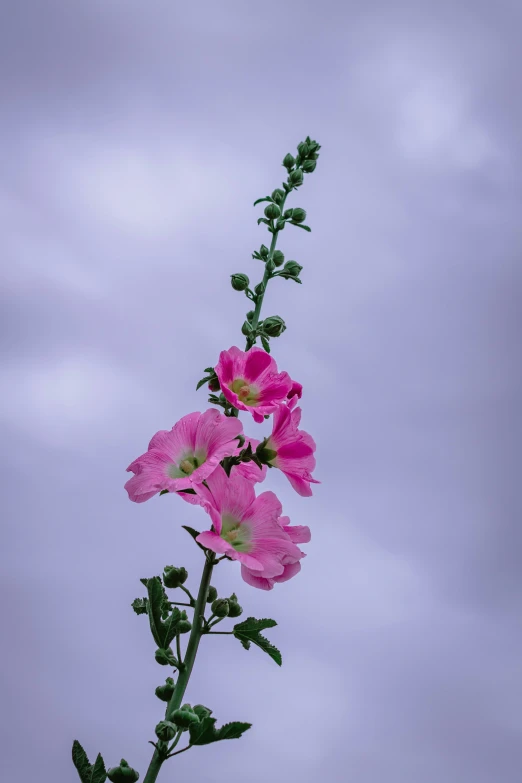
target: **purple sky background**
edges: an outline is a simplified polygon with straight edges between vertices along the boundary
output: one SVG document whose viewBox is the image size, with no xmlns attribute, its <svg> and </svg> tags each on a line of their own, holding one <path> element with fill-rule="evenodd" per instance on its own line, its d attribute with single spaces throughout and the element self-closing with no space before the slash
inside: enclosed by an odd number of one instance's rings
<svg viewBox="0 0 522 783">
<path fill-rule="evenodd" d="M 268 236 L 251 204 L 282 183 L 281 159 L 309 134 L 323 145 L 318 167 L 288 203 L 306 208 L 312 234 L 286 228 L 277 246 L 304 266 L 302 286 L 273 280 L 262 312 L 283 315 L 289 328 L 273 348 L 279 366 L 304 384 L 302 425 L 318 442 L 315 496 L 301 499 L 275 470 L 268 477 L 293 522 L 313 528 L 301 575 L 267 594 L 244 585 L 234 563 L 218 567 L 213 582 L 224 596 L 236 591 L 247 614 L 279 621 L 269 636 L 284 652 L 282 670 L 256 648 L 246 653 L 234 639 L 203 640 L 186 700 L 209 704 L 220 723 L 243 719 L 255 725 L 241 740 L 193 750 L 168 763 L 159 780 L 243 781 L 361 783 L 519 783 L 522 760 L 522 552 L 520 474 L 522 177 L 521 8 L 518 2 L 272 2 L 192 2 L 117 0 L 17 1 L 0 10 L 2 304 L 1 416 L 5 494 L 1 579 L 2 590 L 0 780 L 70 783 L 76 779 L 69 752 L 74 737 L 111 767 L 124 756 L 144 777 L 162 707 L 153 692 L 169 672 L 157 665 L 146 620 L 133 614 L 130 602 L 145 592 L 138 579 L 160 573 L 165 564 L 187 565 L 192 587 L 200 580 L 201 554 L 179 525 L 207 526 L 205 512 L 168 496 L 132 505 L 123 489 L 127 465 L 145 449 L 152 434 L 208 404 L 195 384 L 222 349 L 245 342 L 239 331 L 248 302 L 228 285 L 230 273 L 243 271 L 256 283 L 263 267 L 250 256 Z M 241 417 L 253 436 L 270 430 Z"/>
</svg>

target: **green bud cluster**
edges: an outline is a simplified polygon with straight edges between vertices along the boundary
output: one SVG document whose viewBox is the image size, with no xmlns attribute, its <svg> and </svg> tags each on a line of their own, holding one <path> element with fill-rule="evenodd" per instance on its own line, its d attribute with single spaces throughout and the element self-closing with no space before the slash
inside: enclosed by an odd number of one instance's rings
<svg viewBox="0 0 522 783">
<path fill-rule="evenodd" d="M 168 703 L 173 695 L 175 686 L 173 678 L 169 677 L 166 680 L 165 685 L 159 686 L 155 689 L 155 694 L 160 700 Z"/>
<path fill-rule="evenodd" d="M 163 581 L 164 585 L 169 588 L 176 588 L 185 583 L 188 577 L 188 572 L 184 567 L 178 568 L 171 566 L 166 566 L 164 570 Z"/>
<path fill-rule="evenodd" d="M 192 724 L 196 724 L 200 722 L 200 718 L 192 708 L 190 704 L 185 704 L 179 709 L 175 710 L 171 717 L 171 722 L 176 725 L 177 730 L 187 731 Z"/>
</svg>

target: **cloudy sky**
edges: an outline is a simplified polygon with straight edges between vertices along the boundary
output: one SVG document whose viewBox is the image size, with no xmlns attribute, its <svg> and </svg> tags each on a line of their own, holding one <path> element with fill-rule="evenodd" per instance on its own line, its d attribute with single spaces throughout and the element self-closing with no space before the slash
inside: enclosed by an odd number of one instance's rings
<svg viewBox="0 0 522 783">
<path fill-rule="evenodd" d="M 255 725 L 242 740 L 194 750 L 171 761 L 159 779 L 209 781 L 373 783 L 516 783 L 522 762 L 522 683 L 520 474 L 521 178 L 520 5 L 514 0 L 322 2 L 127 0 L 17 0 L 1 9 L 0 211 L 2 226 L 2 397 L 4 513 L 1 580 L 3 593 L 1 779 L 69 783 L 76 777 L 69 758 L 72 740 L 78 737 L 92 758 L 100 750 L 110 766 L 124 756 L 144 776 L 161 707 L 153 691 L 164 679 L 144 617 L 135 617 L 129 603 L 144 592 L 138 578 L 159 573 L 167 562 L 187 566 L 194 586 L 201 570 L 200 553 L 180 526 L 205 527 L 205 513 L 169 496 L 132 505 L 123 489 L 127 464 L 144 451 L 152 434 L 207 403 L 194 384 L 223 348 L 244 343 L 239 331 L 248 302 L 229 287 L 229 274 L 243 270 L 256 282 L 263 269 L 250 255 L 267 237 L 251 204 L 282 183 L 281 159 L 309 134 L 323 145 L 317 170 L 290 202 L 307 210 L 312 234 L 286 228 L 279 247 L 304 266 L 302 287 L 276 280 L 269 287 L 264 314 L 282 314 L 289 327 L 274 349 L 279 366 L 304 383 L 303 425 L 318 441 L 317 487 L 311 499 L 297 497 L 282 475 L 269 478 L 294 523 L 311 525 L 313 537 L 301 575 L 267 594 L 243 584 L 235 564 L 220 565 L 213 582 L 226 595 L 235 590 L 247 613 L 279 620 L 270 636 L 284 654 L 282 670 L 255 648 L 247 654 L 235 640 L 204 640 L 186 698 L 212 707 L 219 722 L 246 720 Z M 267 429 L 244 420 L 252 435 Z"/>
</svg>

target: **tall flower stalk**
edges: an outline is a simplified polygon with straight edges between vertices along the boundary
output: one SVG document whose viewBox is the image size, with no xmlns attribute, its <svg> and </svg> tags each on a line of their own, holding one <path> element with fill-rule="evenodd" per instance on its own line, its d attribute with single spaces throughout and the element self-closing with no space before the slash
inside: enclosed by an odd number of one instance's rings
<svg viewBox="0 0 522 783">
<path fill-rule="evenodd" d="M 203 552 L 204 566 L 196 597 L 186 585 L 189 575 L 184 567 L 165 566 L 162 575 L 140 580 L 148 593 L 131 604 L 136 614 L 147 615 L 155 646 L 155 661 L 173 671 L 156 690 L 156 697 L 165 703 L 165 715 L 155 728 L 154 751 L 143 783 L 155 783 L 165 761 L 196 746 L 240 737 L 252 724 L 235 721 L 217 728 L 210 708 L 183 702 L 202 637 L 223 633 L 239 640 L 247 651 L 253 643 L 281 666 L 282 655 L 260 632 L 275 626 L 275 620 L 250 617 L 226 630 L 214 630 L 221 621 L 239 618 L 243 611 L 235 594 L 220 598 L 210 581 L 217 564 L 238 561 L 245 583 L 266 591 L 298 574 L 305 554 L 298 545 L 310 542 L 309 527 L 290 524 L 275 493 L 267 490 L 256 495 L 256 485 L 264 481 L 270 468 L 280 469 L 300 496 L 312 495 L 315 443 L 308 433 L 300 429 L 301 409 L 297 406 L 303 386 L 279 370 L 271 354 L 271 341 L 287 330 L 284 320 L 278 315 L 260 318 L 268 282 L 278 277 L 300 283 L 301 266 L 276 249 L 278 237 L 288 224 L 310 232 L 304 208 L 284 208 L 288 197 L 316 167 L 320 145 L 309 137 L 297 146 L 297 155 L 286 154 L 283 163 L 288 175 L 282 186 L 253 204 L 268 202 L 258 224 L 264 224 L 271 235 L 270 247 L 263 245 L 251 256 L 265 265 L 261 281 L 251 289 L 249 277 L 243 273 L 231 274 L 232 288 L 245 294 L 251 305 L 241 329 L 246 340 L 245 351 L 235 346 L 221 352 L 215 365 L 208 367 L 196 387 L 209 386 L 209 403 L 216 407 L 186 415 L 170 429 L 155 433 L 146 452 L 132 462 L 127 470 L 133 474 L 125 486 L 131 501 L 144 502 L 157 495 L 170 494 L 199 507 L 209 516 L 209 529 L 202 532 L 183 526 Z M 100 753 L 92 765 L 80 743 L 75 739 L 71 756 L 82 783 L 133 783 L 140 775 L 123 758 L 119 765 L 108 770 Z M 273 417 L 272 433 L 260 440 L 244 434 L 239 411 L 250 413 L 257 424 Z M 167 591 L 181 591 L 175 602 Z M 189 637 L 183 653 L 183 639 Z"/>
</svg>

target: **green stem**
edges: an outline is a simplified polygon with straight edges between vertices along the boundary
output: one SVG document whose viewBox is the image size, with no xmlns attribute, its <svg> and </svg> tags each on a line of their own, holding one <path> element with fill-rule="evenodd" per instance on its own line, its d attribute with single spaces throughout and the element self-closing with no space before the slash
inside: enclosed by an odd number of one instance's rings
<svg viewBox="0 0 522 783">
<path fill-rule="evenodd" d="M 269 260 L 271 260 L 276 246 L 279 230 L 275 230 L 273 234 L 268 256 L 267 261 L 265 264 L 265 271 L 262 282 L 263 284 L 263 292 L 257 296 L 256 304 L 253 317 L 251 323 L 252 329 L 254 332 L 258 325 L 263 301 L 266 290 L 267 283 L 271 276 L 267 265 Z M 246 350 L 248 350 L 255 344 L 256 338 L 247 337 Z M 286 193 L 280 206 L 281 215 L 283 216 L 284 206 L 288 193 Z"/>
<path fill-rule="evenodd" d="M 204 611 L 214 565 L 215 557 L 213 553 L 209 553 L 206 559 L 194 610 L 194 617 L 191 631 L 185 655 L 183 670 L 179 674 L 172 697 L 166 709 L 165 720 L 170 720 L 172 715 L 181 705 L 190 677 L 203 631 L 201 619 L 204 615 Z M 162 765 L 165 759 L 156 749 L 152 758 L 143 783 L 155 783 Z M 177 751 L 174 755 L 184 751 Z"/>
</svg>

